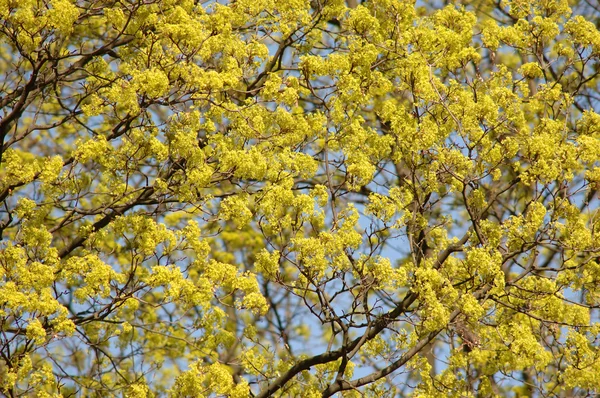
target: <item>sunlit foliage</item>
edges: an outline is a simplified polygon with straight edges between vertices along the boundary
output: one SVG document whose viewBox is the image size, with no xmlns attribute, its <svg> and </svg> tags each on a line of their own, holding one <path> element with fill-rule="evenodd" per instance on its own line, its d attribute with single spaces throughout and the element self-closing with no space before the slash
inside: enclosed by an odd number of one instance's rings
<svg viewBox="0 0 600 398">
<path fill-rule="evenodd" d="M 600 11 L 592 1 L 544 0 L 465 0 L 457 2 L 398 0 L 242 0 L 220 1 L 164 0 L 0 0 L 0 393 L 7 396 L 254 397 L 400 397 L 585 396 L 600 386 L 600 122 L 598 88 L 600 80 Z"/>
</svg>

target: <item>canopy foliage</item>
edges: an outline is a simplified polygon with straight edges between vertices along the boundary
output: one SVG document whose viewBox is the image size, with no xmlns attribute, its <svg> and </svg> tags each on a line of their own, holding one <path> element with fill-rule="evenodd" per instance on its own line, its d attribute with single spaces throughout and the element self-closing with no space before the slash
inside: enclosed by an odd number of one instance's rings
<svg viewBox="0 0 600 398">
<path fill-rule="evenodd" d="M 0 0 L 0 392 L 7 396 L 329 397 L 456 396 L 570 396 L 592 394 L 600 383 L 600 211 L 600 116 L 597 111 L 600 58 L 599 10 L 592 1 L 544 0 L 466 0 L 455 2 L 400 0 L 242 0 L 220 1 L 165 0 Z"/>
</svg>

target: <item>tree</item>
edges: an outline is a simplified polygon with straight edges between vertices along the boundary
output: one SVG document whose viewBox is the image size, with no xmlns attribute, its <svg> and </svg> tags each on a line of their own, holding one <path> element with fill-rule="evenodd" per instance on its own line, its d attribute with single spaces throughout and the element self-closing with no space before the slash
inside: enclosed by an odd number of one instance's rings
<svg viewBox="0 0 600 398">
<path fill-rule="evenodd" d="M 0 390 L 5 396 L 225 396 L 238 397 L 421 396 L 590 396 L 600 384 L 600 211 L 600 116 L 597 111 L 600 62 L 600 9 L 593 2 L 558 0 L 466 0 L 459 2 L 384 0 L 232 0 L 227 2 L 180 0 L 1 0 L 0 5 L 0 109 Z"/>
</svg>

